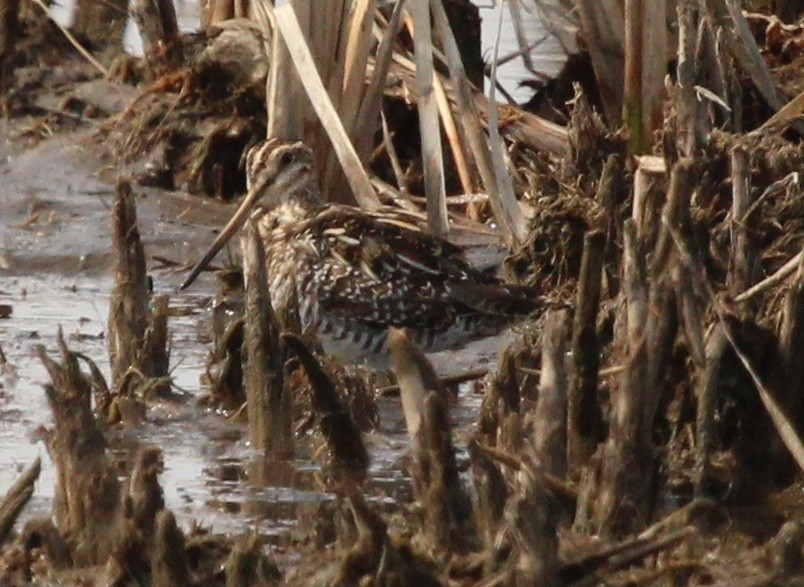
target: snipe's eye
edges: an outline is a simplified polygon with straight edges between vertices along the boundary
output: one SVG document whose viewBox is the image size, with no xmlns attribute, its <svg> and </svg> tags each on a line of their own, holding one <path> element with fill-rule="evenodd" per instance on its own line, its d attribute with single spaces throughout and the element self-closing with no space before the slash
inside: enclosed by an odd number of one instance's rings
<svg viewBox="0 0 804 587">
<path fill-rule="evenodd" d="M 292 152 L 285 152 L 281 155 L 280 160 L 280 162 L 284 165 L 290 165 L 294 160 L 294 156 Z"/>
</svg>

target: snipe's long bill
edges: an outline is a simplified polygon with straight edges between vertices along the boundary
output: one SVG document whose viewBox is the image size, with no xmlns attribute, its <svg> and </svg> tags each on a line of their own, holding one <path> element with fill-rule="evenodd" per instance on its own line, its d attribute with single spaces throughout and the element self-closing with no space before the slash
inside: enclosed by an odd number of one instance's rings
<svg viewBox="0 0 804 587">
<path fill-rule="evenodd" d="M 473 269 L 463 258 L 463 250 L 445 240 L 421 232 L 400 213 L 392 211 L 368 212 L 358 208 L 324 203 L 320 197 L 312 152 L 302 143 L 270 139 L 250 149 L 246 164 L 248 193 L 226 226 L 180 287 L 186 289 L 251 215 L 265 245 L 268 280 L 272 303 L 279 316 L 296 314 L 303 329 L 314 327 L 326 351 L 348 360 L 386 356 L 388 326 L 405 327 L 427 352 L 453 347 L 471 339 L 494 333 L 515 318 L 543 310 L 548 302 L 533 289 L 504 282 L 495 277 Z"/>
</svg>

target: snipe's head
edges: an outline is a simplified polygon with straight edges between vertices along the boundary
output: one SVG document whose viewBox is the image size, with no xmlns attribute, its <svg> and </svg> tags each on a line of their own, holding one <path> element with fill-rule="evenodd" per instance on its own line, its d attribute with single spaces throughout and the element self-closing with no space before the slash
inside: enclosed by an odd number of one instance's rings
<svg viewBox="0 0 804 587">
<path fill-rule="evenodd" d="M 293 202 L 303 207 L 312 206 L 318 204 L 313 152 L 301 142 L 288 142 L 277 139 L 268 139 L 252 147 L 246 155 L 247 194 L 233 216 L 201 259 L 190 272 L 179 289 L 186 289 L 230 239 L 245 223 L 252 210 L 258 205 L 264 208 L 272 208 L 283 202 Z"/>
<path fill-rule="evenodd" d="M 293 198 L 305 198 L 316 191 L 314 158 L 312 150 L 301 142 L 287 142 L 276 139 L 269 139 L 256 145 L 249 150 L 246 159 L 247 199 L 252 198 L 251 207 L 258 203 L 264 207 L 272 207 L 282 201 Z"/>
</svg>

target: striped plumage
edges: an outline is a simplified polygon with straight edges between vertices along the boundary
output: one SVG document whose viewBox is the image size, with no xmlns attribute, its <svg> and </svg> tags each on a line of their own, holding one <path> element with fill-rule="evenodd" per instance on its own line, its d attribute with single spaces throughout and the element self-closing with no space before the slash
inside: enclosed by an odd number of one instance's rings
<svg viewBox="0 0 804 587">
<path fill-rule="evenodd" d="M 294 305 L 303 328 L 314 327 L 326 351 L 345 359 L 378 359 L 387 353 L 386 339 L 388 326 L 406 327 L 425 350 L 432 351 L 456 346 L 467 340 L 492 333 L 515 317 L 535 312 L 546 304 L 532 289 L 506 284 L 494 277 L 472 269 L 463 259 L 461 249 L 446 241 L 421 232 L 396 211 L 368 212 L 357 208 L 323 203 L 319 198 L 312 153 L 304 144 L 268 140 L 250 149 L 246 164 L 249 192 L 241 207 L 187 280 L 186 286 L 245 221 L 253 206 L 259 209 L 251 214 L 264 241 L 272 304 L 279 315 L 287 315 L 288 305 Z"/>
</svg>

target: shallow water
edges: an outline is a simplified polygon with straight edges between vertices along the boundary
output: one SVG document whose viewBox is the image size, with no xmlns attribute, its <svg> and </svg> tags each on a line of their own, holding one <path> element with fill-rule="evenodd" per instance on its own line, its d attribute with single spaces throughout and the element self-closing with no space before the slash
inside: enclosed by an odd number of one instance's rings
<svg viewBox="0 0 804 587">
<path fill-rule="evenodd" d="M 210 346 L 198 339 L 208 320 L 203 306 L 208 294 L 184 294 L 171 300 L 171 307 L 182 306 L 195 310 L 191 315 L 169 319 L 172 337 L 171 372 L 175 385 L 192 396 L 179 403 L 166 402 L 150 405 L 144 424 L 122 432 L 111 453 L 123 463 L 129 460 L 130 447 L 146 444 L 158 445 L 163 451 L 164 471 L 160 476 L 167 507 L 173 510 L 183 527 L 196 520 L 218 532 L 239 533 L 247 525 L 267 537 L 286 537 L 302 509 L 333 497 L 320 490 L 314 479 L 319 466 L 301 448 L 298 458 L 282 478 L 270 480 L 266 487 L 247 481 L 255 460 L 245 439 L 246 427 L 199 405 L 197 400 L 205 391 L 199 383 Z M 41 425 L 50 426 L 51 416 L 42 387 L 49 379 L 33 348 L 42 344 L 52 357 L 57 357 L 56 332 L 61 326 L 71 349 L 88 355 L 108 374 L 105 334 L 111 278 L 106 277 L 47 275 L 4 278 L 0 300 L 13 306 L 12 318 L 0 321 L 0 341 L 12 370 L 3 375 L 0 399 L 0 493 L 10 485 L 24 467 L 40 456 L 44 466 L 33 497 L 21 519 L 50 515 L 56 472 L 36 431 Z M 383 509 L 409 497 L 409 485 L 401 464 L 408 445 L 398 398 L 380 398 L 381 427 L 366 437 L 373 460 L 367 483 L 367 496 Z M 467 385 L 453 416 L 462 437 L 475 419 L 480 400 Z M 447 360 L 453 360 L 462 353 L 455 352 Z"/>
</svg>

